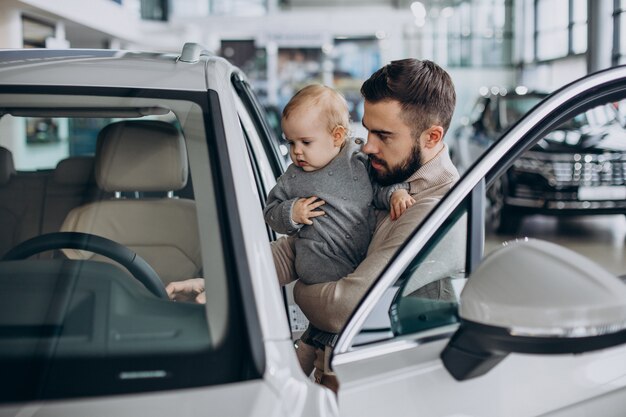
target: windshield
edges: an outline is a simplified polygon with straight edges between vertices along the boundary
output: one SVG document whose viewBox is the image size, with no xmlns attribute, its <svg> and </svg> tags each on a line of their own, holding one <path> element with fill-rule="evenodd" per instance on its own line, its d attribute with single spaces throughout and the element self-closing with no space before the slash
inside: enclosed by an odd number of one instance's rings
<svg viewBox="0 0 626 417">
<path fill-rule="evenodd" d="M 102 395 L 180 388 L 236 381 L 254 375 L 244 370 L 247 362 L 241 340 L 246 327 L 231 315 L 241 303 L 229 285 L 227 248 L 222 238 L 226 227 L 218 221 L 218 213 L 225 210 L 214 185 L 215 168 L 210 162 L 210 145 L 216 135 L 206 128 L 207 98 L 191 101 L 168 98 L 166 93 L 137 92 L 126 97 L 88 95 L 0 94 L 0 161 L 0 295 L 0 386 L 0 402 Z M 206 280 L 207 306 L 169 300 L 163 289 L 168 282 L 204 276 Z M 204 372 L 197 372 L 198 364 L 206 366 Z"/>
</svg>

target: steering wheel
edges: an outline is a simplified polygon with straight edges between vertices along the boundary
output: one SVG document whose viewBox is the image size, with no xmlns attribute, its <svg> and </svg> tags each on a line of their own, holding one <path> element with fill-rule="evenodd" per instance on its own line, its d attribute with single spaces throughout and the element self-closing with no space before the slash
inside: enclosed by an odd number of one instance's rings
<svg viewBox="0 0 626 417">
<path fill-rule="evenodd" d="M 4 255 L 1 261 L 20 260 L 25 259 L 35 254 L 45 251 L 65 248 L 84 250 L 102 255 L 115 261 L 123 266 L 152 293 L 160 298 L 169 299 L 164 286 L 157 273 L 144 259 L 128 248 L 112 240 L 99 236 L 85 233 L 73 232 L 58 232 L 40 235 L 20 243 Z"/>
</svg>

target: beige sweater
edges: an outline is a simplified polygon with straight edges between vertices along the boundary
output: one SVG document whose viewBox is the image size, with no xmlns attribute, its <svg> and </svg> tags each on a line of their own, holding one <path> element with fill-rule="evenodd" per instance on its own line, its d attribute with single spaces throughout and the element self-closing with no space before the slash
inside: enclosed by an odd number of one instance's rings
<svg viewBox="0 0 626 417">
<path fill-rule="evenodd" d="M 409 192 L 417 202 L 405 212 L 398 220 L 392 221 L 386 211 L 378 212 L 377 226 L 368 248 L 367 256 L 352 273 L 337 281 L 308 285 L 298 282 L 294 288 L 295 301 L 313 325 L 322 330 L 335 333 L 340 331 L 364 295 L 380 274 L 397 250 L 458 179 L 459 175 L 449 156 L 447 146 L 434 158 L 418 169 L 407 181 L 410 185 Z M 286 284 L 296 276 L 293 266 L 294 262 L 293 243 L 291 238 L 281 238 L 272 244 L 274 259 L 281 284 Z"/>
</svg>

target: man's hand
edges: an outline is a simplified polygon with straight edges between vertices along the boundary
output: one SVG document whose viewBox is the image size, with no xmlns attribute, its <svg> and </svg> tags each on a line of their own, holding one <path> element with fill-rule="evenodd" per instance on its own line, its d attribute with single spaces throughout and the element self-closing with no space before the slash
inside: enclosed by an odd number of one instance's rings
<svg viewBox="0 0 626 417">
<path fill-rule="evenodd" d="M 205 285 L 204 278 L 193 278 L 182 281 L 171 282 L 166 287 L 166 291 L 170 299 L 176 301 L 187 301 L 205 304 L 206 300 Z"/>
<path fill-rule="evenodd" d="M 396 220 L 410 207 L 415 204 L 415 199 L 411 197 L 407 190 L 403 189 L 400 189 L 393 192 L 390 201 L 390 216 L 391 220 Z"/>
<path fill-rule="evenodd" d="M 292 211 L 292 218 L 295 223 L 309 225 L 313 224 L 311 218 L 325 215 L 325 212 L 321 210 L 315 210 L 319 207 L 325 204 L 325 201 L 321 200 L 314 196 L 307 198 L 301 198 L 296 201 L 293 206 Z"/>
</svg>

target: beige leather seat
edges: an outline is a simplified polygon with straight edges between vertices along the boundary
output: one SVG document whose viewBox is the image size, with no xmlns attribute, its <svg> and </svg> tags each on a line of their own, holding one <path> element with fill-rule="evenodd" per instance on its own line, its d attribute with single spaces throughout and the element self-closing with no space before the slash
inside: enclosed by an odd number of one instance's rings
<svg viewBox="0 0 626 417">
<path fill-rule="evenodd" d="M 88 233 L 105 237 L 127 246 L 141 256 L 154 268 L 164 283 L 200 275 L 201 259 L 195 201 L 170 197 L 156 198 L 124 198 L 119 197 L 92 203 L 75 208 L 67 216 L 60 230 Z M 96 181 L 102 190 L 119 194 L 123 192 L 165 192 L 179 190 L 186 185 L 188 174 L 188 167 L 186 149 L 183 137 L 172 125 L 159 121 L 122 121 L 107 126 L 100 132 L 98 139 L 95 166 Z M 106 258 L 83 251 L 65 249 L 65 255 L 73 259 L 89 259 L 111 261 Z"/>
<path fill-rule="evenodd" d="M 0 257 L 17 244 L 40 234 L 40 225 L 44 202 L 45 186 L 48 174 L 43 172 L 30 172 L 16 171 L 13 160 L 12 153 L 7 149 L 0 146 Z"/>
</svg>

